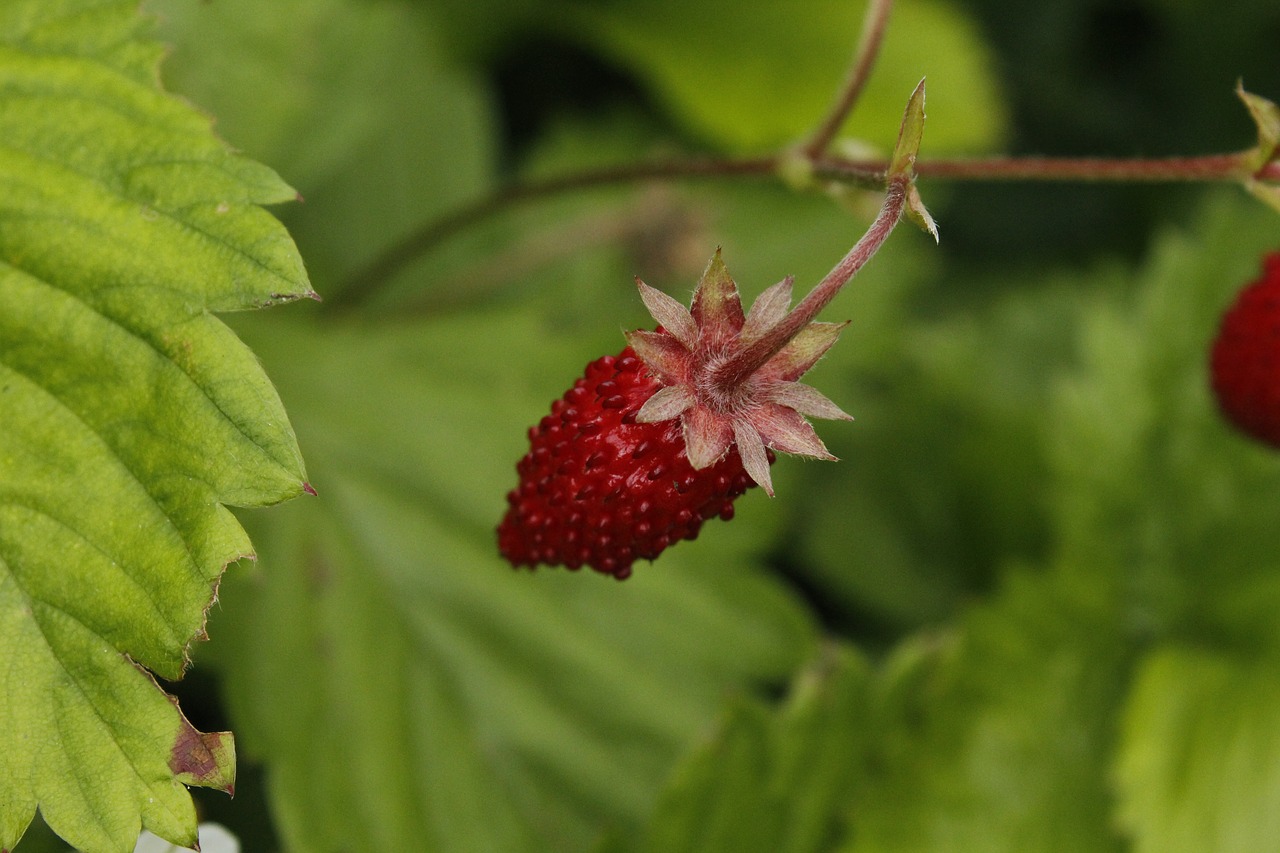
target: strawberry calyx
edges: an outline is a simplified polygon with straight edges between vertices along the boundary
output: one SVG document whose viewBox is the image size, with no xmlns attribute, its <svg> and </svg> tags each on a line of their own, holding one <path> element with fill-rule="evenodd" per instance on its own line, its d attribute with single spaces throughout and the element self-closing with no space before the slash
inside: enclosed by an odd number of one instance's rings
<svg viewBox="0 0 1280 853">
<path fill-rule="evenodd" d="M 689 462 L 696 471 L 717 463 L 735 444 L 747 473 L 766 493 L 773 495 L 767 449 L 825 460 L 834 459 L 804 416 L 846 420 L 853 419 L 818 390 L 797 381 L 833 346 L 847 323 L 808 322 L 759 364 L 742 373 L 722 369 L 770 335 L 787 318 L 793 281 L 789 278 L 767 289 L 756 300 L 748 313 L 744 313 L 738 289 L 717 249 L 701 278 L 689 310 L 669 296 L 637 279 L 641 298 L 659 325 L 659 330 L 628 332 L 627 341 L 661 386 L 636 413 L 636 422 L 653 423 L 679 418 Z"/>
<path fill-rule="evenodd" d="M 689 463 L 698 471 L 714 464 L 735 447 L 749 476 L 770 496 L 774 494 L 769 470 L 768 449 L 825 460 L 834 459 L 804 416 L 851 421 L 851 417 L 817 390 L 798 381 L 834 344 L 847 323 L 819 323 L 815 318 L 878 250 L 904 215 L 937 239 L 937 227 L 921 200 L 915 184 L 914 166 L 923 132 L 925 88 L 923 79 L 909 98 L 886 180 L 886 192 L 880 211 L 862 238 L 794 309 L 790 308 L 792 281 L 790 277 L 764 291 L 744 315 L 737 287 L 717 250 L 697 286 L 690 308 L 637 279 L 641 299 L 659 325 L 658 331 L 632 331 L 627 341 L 661 386 L 642 406 L 635 419 L 643 424 L 679 419 Z"/>
<path fill-rule="evenodd" d="M 631 331 L 624 352 L 592 361 L 575 384 L 529 432 L 530 449 L 517 465 L 519 483 L 507 494 L 508 510 L 497 529 L 499 551 L 514 566 L 563 565 L 572 570 L 586 566 L 619 579 L 629 576 L 635 559 L 652 559 L 676 541 L 696 538 L 705 520 L 732 518 L 735 500 L 756 483 L 772 496 L 770 469 L 775 450 L 822 459 L 834 459 L 805 417 L 851 419 L 833 401 L 798 380 L 830 350 L 847 324 L 816 321 L 817 316 L 882 245 L 902 217 L 908 217 L 936 236 L 936 229 L 915 188 L 913 167 L 923 125 L 924 85 L 919 84 L 908 103 L 880 212 L 861 239 L 793 309 L 790 277 L 761 293 L 747 313 L 718 249 L 705 270 L 689 308 L 637 279 L 640 296 L 658 324 L 656 331 Z"/>
</svg>

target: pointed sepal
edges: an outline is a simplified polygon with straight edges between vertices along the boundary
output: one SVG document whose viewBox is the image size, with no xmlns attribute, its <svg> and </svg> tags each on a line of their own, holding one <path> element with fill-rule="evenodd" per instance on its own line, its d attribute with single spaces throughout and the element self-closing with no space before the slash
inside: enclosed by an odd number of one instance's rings
<svg viewBox="0 0 1280 853">
<path fill-rule="evenodd" d="M 767 452 L 762 437 L 747 419 L 734 422 L 734 437 L 740 458 L 747 473 L 768 496 L 774 496 Z"/>
<path fill-rule="evenodd" d="M 695 397 L 686 385 L 672 385 L 660 389 L 644 403 L 636 414 L 635 421 L 642 423 L 654 423 L 678 417 L 695 404 Z"/>
<path fill-rule="evenodd" d="M 667 333 L 642 330 L 634 330 L 625 334 L 628 343 L 653 374 L 665 385 L 671 385 L 686 382 L 689 363 L 689 350 L 673 336 Z"/>
<path fill-rule="evenodd" d="M 760 375 L 771 379 L 791 382 L 797 380 L 816 364 L 836 342 L 848 322 L 840 323 L 814 322 L 804 328 L 766 364 L 760 369 Z"/>
<path fill-rule="evenodd" d="M 697 471 L 711 466 L 723 458 L 733 441 L 732 424 L 727 420 L 705 406 L 695 404 L 685 414 L 683 420 L 683 431 L 686 444 L 686 453 L 692 467 Z"/>
<path fill-rule="evenodd" d="M 830 461 L 835 460 L 806 419 L 793 409 L 778 404 L 766 404 L 751 412 L 750 421 L 767 446 L 782 452 Z"/>
<path fill-rule="evenodd" d="M 770 401 L 791 408 L 805 416 L 836 420 L 853 420 L 853 418 L 815 388 L 798 382 L 778 382 L 770 391 Z"/>
<path fill-rule="evenodd" d="M 722 259 L 721 252 L 718 248 L 703 274 L 695 292 L 690 313 L 704 345 L 721 346 L 738 336 L 742 329 L 745 320 L 737 286 Z"/>
<path fill-rule="evenodd" d="M 642 301 L 653 318 L 671 335 L 688 349 L 694 349 L 698 339 L 698 328 L 689 310 L 672 297 L 648 285 L 637 277 L 636 282 Z"/>
<path fill-rule="evenodd" d="M 741 334 L 743 343 L 749 343 L 782 320 L 786 315 L 791 302 L 794 277 L 788 276 L 782 281 L 770 287 L 760 294 L 753 303 L 745 319 Z"/>
</svg>

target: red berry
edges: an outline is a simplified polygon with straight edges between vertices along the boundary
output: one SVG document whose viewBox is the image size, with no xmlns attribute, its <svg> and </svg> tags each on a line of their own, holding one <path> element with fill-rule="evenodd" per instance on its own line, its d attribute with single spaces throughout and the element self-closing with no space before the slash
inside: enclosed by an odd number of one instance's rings
<svg viewBox="0 0 1280 853">
<path fill-rule="evenodd" d="M 530 433 L 531 449 L 517 465 L 521 483 L 508 496 L 509 509 L 498 530 L 500 553 L 514 565 L 564 565 L 573 570 L 585 565 L 623 580 L 630 575 L 634 559 L 652 559 L 675 541 L 695 538 L 706 519 L 733 517 L 733 501 L 753 485 L 735 451 L 710 467 L 696 472 L 688 461 L 679 425 L 673 420 L 656 423 L 635 423 L 635 414 L 660 386 L 629 346 L 617 356 L 607 356 L 588 364 L 584 374 Z"/>
<path fill-rule="evenodd" d="M 1246 434 L 1275 447 L 1280 447 L 1280 252 L 1268 254 L 1264 260 L 1262 277 L 1244 288 L 1224 316 L 1211 353 L 1212 387 L 1224 415 Z"/>
<path fill-rule="evenodd" d="M 833 460 L 804 416 L 849 419 L 847 415 L 816 390 L 797 381 L 835 342 L 844 324 L 809 322 L 789 310 L 791 280 L 767 289 L 744 315 L 736 287 L 717 252 L 695 292 L 691 310 L 639 281 L 641 298 L 659 323 L 658 331 L 633 331 L 621 355 L 597 360 L 530 433 L 531 448 L 518 465 L 519 484 L 508 496 L 509 508 L 498 529 L 500 552 L 515 566 L 564 565 L 573 570 L 585 565 L 620 579 L 629 576 L 634 559 L 652 559 L 675 541 L 695 538 L 706 519 L 732 517 L 734 500 L 754 483 L 773 495 L 769 471 L 774 450 Z"/>
</svg>

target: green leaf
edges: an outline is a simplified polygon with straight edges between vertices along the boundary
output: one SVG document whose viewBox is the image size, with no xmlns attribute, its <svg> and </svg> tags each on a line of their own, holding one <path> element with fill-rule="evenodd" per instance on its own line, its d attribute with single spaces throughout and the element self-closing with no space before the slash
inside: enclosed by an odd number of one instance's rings
<svg viewBox="0 0 1280 853">
<path fill-rule="evenodd" d="M 1138 271 L 1108 268 L 1070 277 L 1073 308 L 1060 310 L 1062 288 L 1027 290 L 1014 301 L 1042 309 L 1030 329 L 1061 362 L 1027 371 L 1019 362 L 1046 358 L 1013 346 L 999 325 L 962 332 L 968 318 L 945 319 L 926 348 L 927 384 L 943 388 L 948 363 L 969 406 L 943 422 L 971 424 L 986 405 L 968 383 L 992 385 L 1010 409 L 1039 408 L 1039 447 L 1020 442 L 1048 528 L 1039 560 L 1010 561 L 996 596 L 962 616 L 957 631 L 885 704 L 876 767 L 856 801 L 857 820 L 849 850 L 1106 850 L 1131 842 L 1139 849 L 1215 849 L 1238 838 L 1228 824 L 1248 824 L 1267 796 L 1221 789 L 1234 771 L 1253 792 L 1273 792 L 1280 781 L 1259 721 L 1273 718 L 1274 691 L 1264 683 L 1280 641 L 1274 617 L 1280 596 L 1276 575 L 1279 546 L 1272 508 L 1278 470 L 1274 453 L 1252 447 L 1222 424 L 1207 390 L 1206 349 L 1221 311 L 1241 286 L 1256 275 L 1261 252 L 1274 243 L 1274 226 L 1241 199 L 1216 197 L 1187 233 L 1165 233 Z M 1005 479 L 993 465 L 987 492 L 966 490 L 962 501 L 998 504 Z M 1152 648 L 1199 648 L 1188 663 L 1163 651 L 1133 673 Z M 1257 739 L 1258 762 L 1237 758 L 1236 745 Z M 1054 326 L 1066 323 L 1075 353 L 1053 342 Z M 990 356 L 1004 373 L 971 370 Z M 1004 354 L 959 358 L 972 347 Z M 1118 765 L 1123 780 L 1118 802 L 1113 769 Z"/>
<path fill-rule="evenodd" d="M 973 595 L 991 588 L 995 574 L 1006 561 L 1041 558 L 1046 545 L 1046 463 L 1042 434 L 1050 383 L 1073 352 L 1073 330 L 1083 304 L 1079 279 L 1040 271 L 1034 291 L 1013 291 L 977 307 L 922 324 L 904 316 L 911 302 L 927 297 L 919 277 L 937 257 L 930 247 L 909 238 L 879 254 L 847 296 L 855 326 L 823 364 L 828 392 L 857 418 L 854 428 L 832 435 L 829 445 L 843 463 L 807 471 L 803 506 L 792 510 L 802 527 L 798 551 L 808 579 L 828 602 L 860 615 L 848 628 L 862 631 L 867 624 L 892 626 L 897 633 L 949 618 Z M 947 276 L 946 292 L 972 294 L 979 284 Z"/>
<path fill-rule="evenodd" d="M 1116 770 L 1119 821 L 1135 836 L 1135 853 L 1213 850 L 1228 853 L 1271 849 L 1280 835 L 1280 815 L 1275 808 L 1276 791 L 1280 785 L 1280 740 L 1276 739 L 1275 722 L 1280 713 L 1280 688 L 1273 659 L 1228 657 L 1199 648 L 1165 647 L 1150 654 L 1139 671 L 1126 708 Z"/>
<path fill-rule="evenodd" d="M 828 850 L 832 841 L 842 834 L 852 788 L 862 765 L 868 732 L 870 670 L 860 657 L 845 648 L 828 648 L 822 659 L 802 672 L 786 705 L 774 714 L 753 701 L 734 701 L 714 739 L 700 747 L 680 766 L 660 800 L 641 849 L 664 853 L 683 851 L 742 853 L 798 853 Z"/>
<path fill-rule="evenodd" d="M 1209 389 L 1207 354 L 1223 313 L 1244 284 L 1256 278 L 1263 253 L 1275 247 L 1275 222 L 1247 201 L 1224 195 L 1213 198 L 1189 232 L 1170 232 L 1156 240 L 1147 263 L 1128 281 L 1116 276 L 1109 295 L 1094 304 L 1079 327 L 1079 367 L 1056 382 L 1044 439 L 1051 469 L 1049 490 L 1060 555 L 1093 583 L 1122 574 L 1131 579 L 1134 629 L 1154 637 L 1173 636 L 1251 649 L 1280 642 L 1271 613 L 1280 592 L 1274 581 L 1280 544 L 1270 508 L 1278 473 L 1274 453 L 1239 436 L 1221 417 Z"/>
<path fill-rule="evenodd" d="M 1124 682 L 1127 650 L 1121 641 L 1114 607 L 1105 592 L 1071 582 L 1064 572 L 1040 576 L 1024 571 L 1011 574 L 996 599 L 967 615 L 956 637 L 937 640 L 931 653 L 922 658 L 915 643 L 898 652 L 915 659 L 909 666 L 892 666 L 904 683 L 887 682 L 880 723 L 865 785 L 856 798 L 854 833 L 846 849 L 854 853 L 885 850 L 1094 851 L 1118 849 L 1110 823 L 1110 799 L 1104 771 L 1115 697 Z"/>
<path fill-rule="evenodd" d="M 248 749 L 269 761 L 271 791 L 283 836 L 293 849 L 583 850 L 605 826 L 637 828 L 653 802 L 655 788 L 693 735 L 713 718 L 724 691 L 784 677 L 811 651 L 812 626 L 801 608 L 749 559 L 771 529 L 768 501 L 757 493 L 741 501 L 734 529 L 712 523 L 696 543 L 682 543 L 626 582 L 560 570 L 515 573 L 498 557 L 493 532 L 525 441 L 524 432 L 581 369 L 584 337 L 570 328 L 553 337 L 532 318 L 490 312 L 384 327 L 377 336 L 335 324 L 251 330 L 302 430 L 322 498 L 274 512 L 271 527 L 256 536 L 267 572 L 224 585 L 226 677 L 239 731 Z M 604 334 L 620 349 L 616 328 L 591 331 L 596 314 L 588 302 L 578 320 L 589 337 Z"/>
<path fill-rule="evenodd" d="M 231 789 L 235 760 L 230 735 L 197 733 L 145 670 L 180 678 L 226 563 L 251 553 L 249 540 L 223 504 L 254 506 L 282 501 L 304 490 L 302 463 L 284 410 L 253 356 L 210 311 L 252 308 L 312 295 L 297 252 L 281 226 L 258 206 L 295 195 L 270 170 L 234 155 L 211 133 L 208 120 L 155 85 L 159 47 L 148 39 L 132 2 L 5 0 L 0 12 L 0 362 L 0 646 L 6 654 L 0 684 L 0 849 L 14 846 L 38 807 L 53 830 L 90 853 L 131 850 L 142 826 L 182 844 L 195 840 L 195 813 L 183 783 Z"/>
<path fill-rule="evenodd" d="M 864 14 L 862 4 L 833 0 L 810 0 L 782 4 L 765 0 L 642 0 L 627 3 L 577 4 L 566 19 L 578 37 L 605 46 L 647 79 L 679 116 L 695 130 L 732 149 L 756 149 L 782 145 L 805 136 L 823 117 L 852 57 Z M 890 148 L 902 115 L 902 98 L 926 75 L 930 81 L 930 152 L 973 150 L 993 146 L 1001 135 L 1004 119 L 983 43 L 973 24 L 952 5 L 931 0 L 909 0 L 895 4 L 875 70 L 846 126 L 856 135 Z"/>
<path fill-rule="evenodd" d="M 280 165 L 307 203 L 289 208 L 283 215 L 318 287 L 329 297 L 339 280 L 399 236 L 473 198 L 489 184 L 494 156 L 488 106 L 479 85 L 442 61 L 442 47 L 424 11 L 405 3 L 368 3 L 345 0 L 231 0 L 193 4 L 184 0 L 149 0 L 166 23 L 162 34 L 177 46 L 165 69 L 173 87 L 217 115 L 219 132 L 250 155 Z"/>
</svg>

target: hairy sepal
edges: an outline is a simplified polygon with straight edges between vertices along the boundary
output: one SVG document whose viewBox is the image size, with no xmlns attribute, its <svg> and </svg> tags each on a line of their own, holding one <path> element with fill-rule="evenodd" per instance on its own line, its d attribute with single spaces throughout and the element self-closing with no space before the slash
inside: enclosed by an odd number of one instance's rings
<svg viewBox="0 0 1280 853">
<path fill-rule="evenodd" d="M 797 381 L 834 345 L 847 323 L 812 322 L 800 328 L 782 347 L 750 375 L 724 380 L 715 368 L 772 332 L 789 317 L 793 280 L 789 277 L 760 293 L 748 314 L 743 312 L 739 290 L 717 250 L 704 271 L 688 311 L 671 297 L 636 279 L 641 298 L 659 325 L 658 331 L 637 330 L 626 334 L 629 343 L 661 386 L 641 407 L 634 419 L 642 424 L 678 419 L 690 465 L 699 471 L 718 463 L 736 445 L 746 473 L 772 497 L 773 491 L 769 470 L 769 449 L 828 461 L 834 459 L 804 416 L 844 420 L 852 418 L 819 391 Z"/>
<path fill-rule="evenodd" d="M 746 318 L 742 330 L 742 341 L 748 343 L 759 338 L 762 334 L 775 326 L 785 317 L 790 306 L 792 295 L 793 277 L 789 276 L 782 281 L 768 288 L 757 297 Z"/>
</svg>

